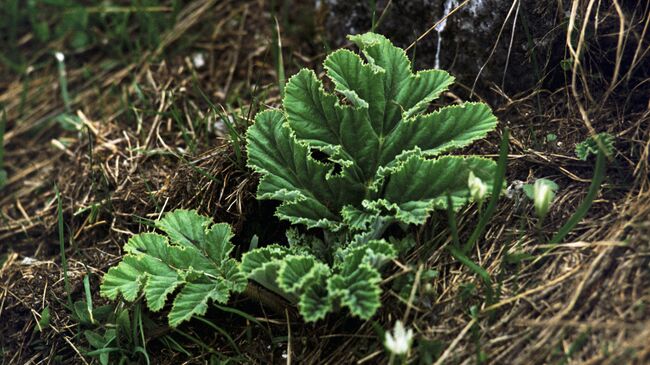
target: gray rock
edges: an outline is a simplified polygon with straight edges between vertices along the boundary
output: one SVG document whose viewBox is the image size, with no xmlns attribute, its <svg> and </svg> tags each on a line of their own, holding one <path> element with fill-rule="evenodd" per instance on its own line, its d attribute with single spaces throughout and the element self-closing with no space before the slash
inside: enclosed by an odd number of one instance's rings
<svg viewBox="0 0 650 365">
<path fill-rule="evenodd" d="M 552 47 L 562 41 L 566 31 L 561 24 L 565 17 L 565 11 L 557 9 L 557 2 L 547 1 L 523 0 L 515 3 L 520 6 L 512 8 L 512 1 L 494 0 L 471 0 L 468 4 L 449 17 L 445 23 L 439 25 L 438 30 L 433 30 L 410 50 L 408 54 L 415 57 L 415 69 L 440 67 L 452 73 L 461 84 L 471 89 L 477 79 L 476 89 L 484 95 L 493 86 L 499 86 L 509 95 L 532 88 L 551 70 L 559 70 L 559 64 L 563 57 L 563 53 L 554 54 L 554 49 L 563 49 L 563 47 Z M 444 16 L 446 12 L 456 7 L 462 0 L 393 0 L 376 31 L 387 36 L 398 46 L 406 47 Z M 325 25 L 333 48 L 346 43 L 345 36 L 370 30 L 372 21 L 372 11 L 368 0 L 324 0 L 322 5 L 327 7 L 328 17 Z M 388 0 L 377 0 L 377 19 L 384 10 Z M 554 82 L 548 76 L 545 81 Z"/>
</svg>

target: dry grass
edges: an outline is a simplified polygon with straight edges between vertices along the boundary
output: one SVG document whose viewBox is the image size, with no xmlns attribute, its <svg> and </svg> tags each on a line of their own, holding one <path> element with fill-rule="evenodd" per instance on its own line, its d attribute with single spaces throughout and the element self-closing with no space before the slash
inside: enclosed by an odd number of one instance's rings
<svg viewBox="0 0 650 365">
<path fill-rule="evenodd" d="M 437 364 L 474 364 L 481 353 L 489 364 L 600 363 L 650 363 L 650 169 L 649 39 L 650 6 L 575 0 L 571 13 L 572 31 L 579 31 L 577 44 L 567 43 L 568 55 L 574 56 L 566 87 L 559 90 L 536 90 L 516 96 L 502 95 L 503 104 L 494 106 L 498 115 L 512 130 L 507 181 L 551 177 L 562 186 L 550 216 L 541 229 L 537 229 L 529 202 L 520 196 L 502 201 L 473 257 L 498 283 L 499 297 L 489 302 L 475 275 L 447 255 L 448 233 L 441 224 L 439 231 L 422 233 L 420 247 L 396 263 L 391 276 L 385 281 L 384 306 L 374 321 L 385 329 L 401 318 L 417 331 L 418 345 L 412 356 L 424 356 L 424 339 L 439 347 Z M 68 241 L 69 274 L 74 298 L 83 298 L 82 277 L 90 272 L 92 288 L 97 289 L 99 276 L 119 260 L 124 241 L 145 227 L 146 220 L 178 207 L 192 208 L 235 225 L 243 244 L 253 234 L 243 227 L 269 225 L 269 209 L 254 200 L 255 177 L 239 164 L 228 137 L 194 86 L 202 88 L 213 102 L 233 105 L 232 114 L 240 116 L 242 129 L 257 109 L 278 103 L 274 69 L 269 60 L 272 21 L 265 2 L 196 0 L 187 5 L 175 27 L 163 35 L 160 47 L 122 69 L 101 69 L 99 59 L 90 59 L 85 66 L 98 72 L 90 80 L 72 63 L 67 75 L 74 107 L 86 127 L 78 134 L 47 125 L 47 117 L 63 112 L 55 68 L 34 71 L 25 98 L 21 78 L 1 78 L 0 101 L 6 107 L 9 123 L 5 141 L 9 182 L 0 195 L 0 250 L 7 258 L 0 269 L 0 326 L 6 363 L 91 362 L 82 353 L 85 342 L 78 334 L 78 324 L 69 316 L 58 249 L 54 184 L 61 188 Z M 240 297 L 233 305 L 255 315 L 277 337 L 288 336 L 276 343 L 245 321 L 215 312 L 209 315 L 229 330 L 250 363 L 285 362 L 282 351 L 295 363 L 386 363 L 373 323 L 333 317 L 313 326 Z M 580 204 L 592 175 L 592 163 L 574 159 L 573 145 L 592 133 L 606 131 L 616 136 L 617 155 L 609 163 L 607 181 L 590 212 L 565 242 L 546 254 L 546 241 Z M 191 359 L 151 341 L 160 352 L 154 363 L 207 362 L 210 352 L 189 341 L 182 343 L 197 356 Z M 417 284 L 412 297 L 405 301 L 391 288 L 394 281 L 405 275 L 416 275 L 430 268 L 439 271 L 437 278 Z M 318 62 L 315 46 L 295 35 L 282 38 L 285 48 L 295 50 L 290 57 L 307 66 Z M 197 68 L 189 55 L 168 55 L 177 41 L 200 28 L 204 32 L 193 40 L 193 49 L 206 55 L 206 65 Z M 206 335 L 200 324 L 192 323 L 184 329 L 225 354 L 233 354 L 222 337 Z M 35 333 L 34 327 L 46 305 L 53 315 L 49 332 Z M 478 219 L 472 207 L 459 217 L 460 232 L 469 232 Z M 496 135 L 476 147 L 487 154 L 496 152 Z M 558 143 L 539 143 L 533 135 L 558 134 Z M 513 254 L 532 254 L 536 260 L 513 262 Z M 184 133 L 199 141 L 193 152 Z M 433 240 L 444 243 L 436 248 L 423 244 Z M 276 238 L 281 226 L 264 233 Z M 205 120 L 205 129 L 195 129 L 197 120 Z M 176 109 L 182 115 L 180 124 L 172 115 Z M 153 341 L 167 332 L 150 334 Z M 472 306 L 477 308 L 476 317 L 469 314 Z M 95 294 L 95 306 L 104 301 Z M 96 206 L 97 216 L 88 214 Z"/>
</svg>

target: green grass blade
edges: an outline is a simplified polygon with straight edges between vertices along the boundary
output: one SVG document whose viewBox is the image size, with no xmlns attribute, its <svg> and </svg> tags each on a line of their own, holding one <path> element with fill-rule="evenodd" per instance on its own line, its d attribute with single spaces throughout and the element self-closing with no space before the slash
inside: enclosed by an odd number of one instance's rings
<svg viewBox="0 0 650 365">
<path fill-rule="evenodd" d="M 223 335 L 230 344 L 234 350 L 238 353 L 238 355 L 242 356 L 242 353 L 241 353 L 239 348 L 235 342 L 226 330 L 201 317 L 196 316 L 198 317 L 193 317 L 196 319 L 202 322 L 221 334 L 222 335 Z"/>
<path fill-rule="evenodd" d="M 236 156 L 237 163 L 239 166 L 243 166 L 242 149 L 243 142 L 243 138 L 241 134 L 235 127 L 226 114 L 225 110 L 221 111 L 217 107 L 208 97 L 198 85 L 198 81 L 195 79 L 194 87 L 195 89 L 209 106 L 215 114 L 215 115 L 221 119 L 226 126 L 229 132 L 230 139 Z"/>
<path fill-rule="evenodd" d="M 64 225 L 62 208 L 62 204 L 59 190 L 57 185 L 55 185 L 55 191 L 57 203 L 58 234 L 59 241 L 60 247 L 60 252 L 63 271 L 64 277 L 64 285 L 66 292 L 68 303 L 68 305 L 71 310 L 73 309 L 73 305 L 69 280 L 68 273 L 68 265 L 65 253 Z"/>
<path fill-rule="evenodd" d="M 278 87 L 282 98 L 284 95 L 284 88 L 286 81 L 284 64 L 282 50 L 282 44 L 281 39 L 280 26 L 278 20 L 274 16 L 275 24 L 273 36 L 272 51 L 275 68 L 277 77 Z"/>
<path fill-rule="evenodd" d="M 490 289 L 492 286 L 492 281 L 488 272 L 479 265 L 474 262 L 469 258 L 460 250 L 453 246 L 446 246 L 452 256 L 479 276 Z"/>
<path fill-rule="evenodd" d="M 0 117 L 0 189 L 6 184 L 7 180 L 7 174 L 4 168 L 4 137 L 6 125 L 6 112 L 3 108 L 3 114 L 1 119 Z"/>
</svg>

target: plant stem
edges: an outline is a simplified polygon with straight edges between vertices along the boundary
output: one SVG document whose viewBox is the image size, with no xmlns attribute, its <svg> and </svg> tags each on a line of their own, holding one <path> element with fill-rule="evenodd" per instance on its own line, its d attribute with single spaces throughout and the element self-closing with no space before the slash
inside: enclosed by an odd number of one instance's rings
<svg viewBox="0 0 650 365">
<path fill-rule="evenodd" d="M 594 175 L 586 197 L 576 211 L 548 243 L 552 244 L 556 244 L 562 241 L 565 237 L 582 219 L 586 214 L 590 208 L 599 191 L 605 175 L 606 161 L 606 155 L 602 150 L 598 151 L 596 165 Z"/>
<path fill-rule="evenodd" d="M 450 194 L 447 194 L 447 206 L 448 220 L 450 231 L 452 237 L 453 243 L 456 248 L 460 249 L 460 243 L 456 220 L 455 213 L 453 209 L 453 204 L 452 199 Z"/>
<path fill-rule="evenodd" d="M 466 243 L 462 250 L 465 254 L 469 253 L 472 249 L 476 241 L 483 232 L 488 222 L 494 213 L 498 200 L 500 197 L 504 181 L 508 155 L 509 135 L 509 130 L 505 127 L 500 145 L 500 149 L 496 172 L 493 183 L 492 194 L 488 205 L 485 211 L 481 216 L 477 226 Z"/>
</svg>

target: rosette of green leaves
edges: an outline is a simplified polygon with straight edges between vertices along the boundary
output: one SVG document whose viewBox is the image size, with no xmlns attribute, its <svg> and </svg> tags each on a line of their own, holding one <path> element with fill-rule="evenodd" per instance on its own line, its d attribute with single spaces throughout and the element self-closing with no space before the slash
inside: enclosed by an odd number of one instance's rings
<svg viewBox="0 0 650 365">
<path fill-rule="evenodd" d="M 276 212 L 277 216 L 292 223 L 332 231 L 370 229 L 378 216 L 389 217 L 393 221 L 409 224 L 423 224 L 434 209 L 446 209 L 448 194 L 456 210 L 471 200 L 467 184 L 470 171 L 487 184 L 492 183 L 496 165 L 494 161 L 476 156 L 441 156 L 446 152 L 469 145 L 495 128 L 497 121 L 488 106 L 482 103 L 463 103 L 428 112 L 430 105 L 455 79 L 443 70 L 426 70 L 413 73 L 406 53 L 379 34 L 367 33 L 348 37 L 361 48 L 365 61 L 355 53 L 344 49 L 335 51 L 326 58 L 324 65 L 328 78 L 334 86 L 334 92 L 328 92 L 313 71 L 304 69 L 292 77 L 286 85 L 282 109 L 260 112 L 247 134 L 248 165 L 261 175 L 257 193 L 257 198 L 282 201 Z"/>
<path fill-rule="evenodd" d="M 233 235 L 230 226 L 225 223 L 214 224 L 209 217 L 203 216 L 192 210 L 177 210 L 166 214 L 161 220 L 156 222 L 156 227 L 166 233 L 166 236 L 156 233 L 144 233 L 133 236 L 124 247 L 126 254 L 118 265 L 109 269 L 103 279 L 100 290 L 101 295 L 114 300 L 121 294 L 126 301 L 135 301 L 143 292 L 148 308 L 153 311 L 159 311 L 164 307 L 170 294 L 176 293 L 168 318 L 170 326 L 174 327 L 196 315 L 203 315 L 207 308 L 209 300 L 224 304 L 229 300 L 231 292 L 241 292 L 246 288 L 247 282 L 246 277 L 240 271 L 238 262 L 229 256 L 234 246 L 230 242 Z"/>
<path fill-rule="evenodd" d="M 396 256 L 396 252 L 392 245 L 384 240 L 371 240 L 362 244 L 353 244 L 335 252 L 332 265 L 327 264 L 303 247 L 290 247 L 273 245 L 247 252 L 242 258 L 241 269 L 248 277 L 270 290 L 297 305 L 301 314 L 306 321 L 314 321 L 324 318 L 327 313 L 346 307 L 353 315 L 366 319 L 370 318 L 380 306 L 380 286 L 381 276 L 379 270 L 386 262 Z"/>
</svg>

